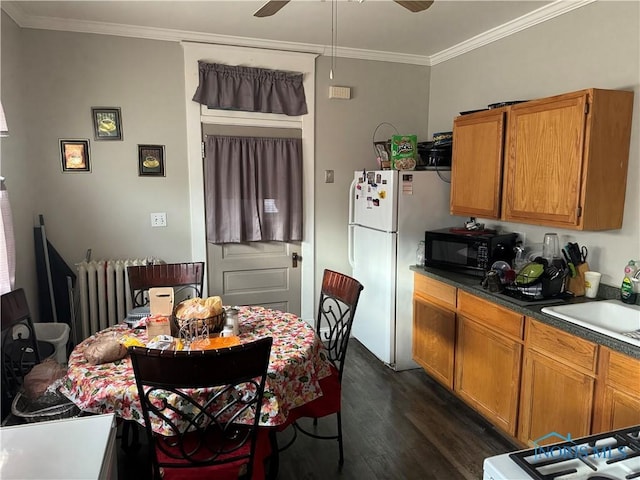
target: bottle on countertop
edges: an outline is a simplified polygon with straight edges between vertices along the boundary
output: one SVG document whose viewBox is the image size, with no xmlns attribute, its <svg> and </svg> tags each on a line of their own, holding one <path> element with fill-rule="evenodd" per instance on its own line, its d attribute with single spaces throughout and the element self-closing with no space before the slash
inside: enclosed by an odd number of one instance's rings
<svg viewBox="0 0 640 480">
<path fill-rule="evenodd" d="M 422 267 L 424 267 L 425 254 L 425 242 L 426 241 L 423 240 L 419 241 L 418 246 L 416 253 L 416 265 Z"/>
<path fill-rule="evenodd" d="M 239 311 L 237 307 L 231 307 L 226 310 L 226 323 L 225 328 L 229 327 L 232 333 L 232 335 L 237 336 L 239 333 L 239 322 L 238 315 Z"/>
<path fill-rule="evenodd" d="M 635 304 L 637 295 L 634 288 L 634 276 L 640 267 L 634 260 L 630 260 L 624 270 L 624 276 L 621 287 L 621 291 L 620 295 L 623 302 L 630 304 Z"/>
</svg>

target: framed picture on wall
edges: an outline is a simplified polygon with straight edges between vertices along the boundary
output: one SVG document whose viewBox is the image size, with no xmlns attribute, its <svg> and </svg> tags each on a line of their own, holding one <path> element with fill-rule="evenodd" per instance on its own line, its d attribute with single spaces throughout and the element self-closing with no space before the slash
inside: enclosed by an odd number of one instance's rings
<svg viewBox="0 0 640 480">
<path fill-rule="evenodd" d="M 62 171 L 65 172 L 90 172 L 91 170 L 89 150 L 89 139 L 60 139 L 60 147 Z"/>
<path fill-rule="evenodd" d="M 165 170 L 164 145 L 142 145 L 138 144 L 138 164 L 139 176 L 156 176 L 165 177 Z"/>
<path fill-rule="evenodd" d="M 117 107 L 91 107 L 92 113 L 95 140 L 122 140 L 122 131 L 121 110 Z"/>
</svg>

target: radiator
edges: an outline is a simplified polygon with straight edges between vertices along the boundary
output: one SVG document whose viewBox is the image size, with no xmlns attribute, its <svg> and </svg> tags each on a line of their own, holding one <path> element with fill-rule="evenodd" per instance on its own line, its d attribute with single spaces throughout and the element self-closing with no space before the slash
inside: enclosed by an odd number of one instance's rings
<svg viewBox="0 0 640 480">
<path fill-rule="evenodd" d="M 122 322 L 125 318 L 127 313 L 132 307 L 132 303 L 126 267 L 132 265 L 144 265 L 148 263 L 148 259 L 119 259 L 87 261 L 76 264 L 78 276 L 78 283 L 79 310 L 82 332 L 82 338 L 86 338 L 98 331 Z"/>
</svg>

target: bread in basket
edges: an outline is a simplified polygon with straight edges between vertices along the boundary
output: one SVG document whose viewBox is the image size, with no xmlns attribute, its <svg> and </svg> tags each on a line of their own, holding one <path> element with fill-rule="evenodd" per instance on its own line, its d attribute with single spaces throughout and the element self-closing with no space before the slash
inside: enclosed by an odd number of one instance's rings
<svg viewBox="0 0 640 480">
<path fill-rule="evenodd" d="M 191 336 L 200 336 L 220 332 L 223 328 L 225 321 L 225 312 L 222 305 L 222 299 L 218 296 L 213 296 L 205 299 L 199 298 L 192 298 L 179 303 L 174 309 L 173 317 L 178 331 L 189 330 Z"/>
</svg>

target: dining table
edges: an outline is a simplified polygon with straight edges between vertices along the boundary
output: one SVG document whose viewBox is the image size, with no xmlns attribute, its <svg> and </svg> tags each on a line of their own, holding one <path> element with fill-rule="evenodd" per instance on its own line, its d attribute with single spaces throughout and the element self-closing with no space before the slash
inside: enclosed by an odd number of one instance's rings
<svg viewBox="0 0 640 480">
<path fill-rule="evenodd" d="M 257 306 L 240 306 L 238 310 L 238 341 L 244 343 L 271 336 L 273 340 L 259 424 L 264 427 L 276 427 L 284 425 L 291 410 L 323 396 L 319 381 L 331 374 L 330 365 L 325 347 L 311 325 L 294 314 Z M 146 328 L 133 328 L 126 323 L 121 323 L 98 332 L 79 343 L 73 350 L 69 357 L 67 373 L 60 390 L 83 411 L 99 414 L 112 413 L 124 420 L 132 420 L 144 425 L 144 421 L 131 360 L 128 355 L 118 360 L 94 365 L 87 360 L 84 353 L 92 344 L 106 337 L 124 338 L 136 338 L 144 344 L 148 343 Z M 162 435 L 172 434 L 168 425 L 159 422 L 152 425 L 154 431 Z"/>
</svg>

